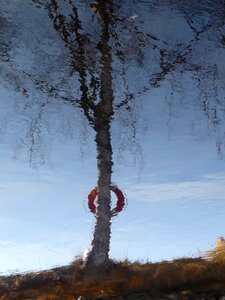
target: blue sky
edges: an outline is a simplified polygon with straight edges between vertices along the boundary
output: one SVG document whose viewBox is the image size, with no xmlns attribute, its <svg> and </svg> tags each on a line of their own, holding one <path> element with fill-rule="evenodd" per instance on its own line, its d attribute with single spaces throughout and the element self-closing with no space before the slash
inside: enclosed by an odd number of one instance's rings
<svg viewBox="0 0 225 300">
<path fill-rule="evenodd" d="M 125 210 L 113 219 L 110 256 L 114 258 L 147 261 L 156 261 L 184 256 L 196 256 L 212 247 L 217 237 L 224 234 L 224 216 L 225 212 L 224 191 L 225 182 L 224 159 L 218 158 L 215 140 L 211 137 L 207 138 L 197 137 L 179 128 L 179 123 L 184 120 L 182 115 L 174 121 L 174 128 L 178 128 L 171 137 L 165 129 L 167 113 L 162 101 L 160 118 L 151 118 L 152 128 L 157 125 L 157 130 L 150 130 L 143 135 L 138 136 L 142 149 L 143 166 L 134 165 L 134 157 L 126 150 L 123 158 L 118 160 L 118 141 L 115 141 L 115 154 L 113 179 L 127 196 L 128 204 Z M 9 122 L 1 139 L 1 148 L 0 197 L 1 201 L 0 236 L 0 261 L 1 273 L 42 269 L 69 263 L 77 255 L 81 255 L 90 244 L 94 225 L 94 218 L 84 201 L 88 193 L 96 184 L 97 172 L 92 130 L 87 131 L 86 144 L 81 152 L 80 130 L 73 137 L 56 134 L 51 141 L 50 162 L 36 168 L 30 167 L 26 157 L 26 146 L 15 156 L 15 149 L 20 137 L 20 127 L 13 129 Z M 77 113 L 77 121 L 82 129 L 84 120 Z M 1 98 L 10 103 L 10 95 L 5 92 Z M 15 138 L 14 144 L 6 132 L 10 132 Z M 189 118 L 192 119 L 193 111 L 189 110 Z M 21 115 L 15 115 L 19 124 Z M 141 128 L 143 124 L 139 123 L 136 127 Z M 112 200 L 115 205 L 115 197 Z"/>
</svg>

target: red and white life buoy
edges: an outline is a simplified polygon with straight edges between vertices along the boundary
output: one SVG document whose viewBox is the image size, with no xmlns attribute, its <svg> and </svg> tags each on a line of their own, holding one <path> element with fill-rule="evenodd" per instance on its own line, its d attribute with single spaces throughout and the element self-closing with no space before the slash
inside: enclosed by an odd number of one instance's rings
<svg viewBox="0 0 225 300">
<path fill-rule="evenodd" d="M 117 201 L 116 206 L 115 208 L 111 210 L 111 215 L 114 216 L 118 214 L 122 210 L 125 205 L 125 199 L 124 195 L 120 189 L 116 186 L 111 186 L 110 189 L 114 192 L 117 197 Z M 92 213 L 96 213 L 96 207 L 95 203 L 94 203 L 98 194 L 98 192 L 97 188 L 95 188 L 89 193 L 88 198 L 88 206 L 90 210 Z"/>
</svg>

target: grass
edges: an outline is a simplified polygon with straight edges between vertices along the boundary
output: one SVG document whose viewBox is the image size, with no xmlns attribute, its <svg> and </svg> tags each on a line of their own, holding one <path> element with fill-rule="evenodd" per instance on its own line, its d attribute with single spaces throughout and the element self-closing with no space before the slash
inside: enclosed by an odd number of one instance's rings
<svg viewBox="0 0 225 300">
<path fill-rule="evenodd" d="M 23 300 L 27 299 L 44 300 L 75 300 L 81 295 L 94 297 L 107 295 L 112 297 L 140 292 L 145 292 L 154 296 L 172 293 L 177 293 L 186 295 L 196 293 L 209 293 L 213 292 L 218 293 L 225 292 L 225 245 L 222 249 L 209 251 L 204 257 L 194 258 L 183 258 L 170 261 L 162 261 L 158 263 L 147 263 L 143 264 L 138 261 L 131 263 L 127 260 L 121 261 L 111 261 L 111 265 L 107 270 L 97 269 L 90 274 L 84 274 L 81 268 L 82 259 L 78 259 L 68 266 L 60 267 L 45 271 L 40 272 L 16 275 L 12 275 L 7 277 L 0 277 L 0 300 L 9 300 L 14 299 Z"/>
</svg>

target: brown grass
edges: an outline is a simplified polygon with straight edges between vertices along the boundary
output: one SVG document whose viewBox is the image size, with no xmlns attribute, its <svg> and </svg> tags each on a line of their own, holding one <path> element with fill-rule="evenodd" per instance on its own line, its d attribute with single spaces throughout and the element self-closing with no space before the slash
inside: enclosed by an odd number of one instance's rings
<svg viewBox="0 0 225 300">
<path fill-rule="evenodd" d="M 90 296 L 96 296 L 103 295 L 116 296 L 128 294 L 136 292 L 147 292 L 153 295 L 159 295 L 165 293 L 179 293 L 184 295 L 189 293 L 221 290 L 225 290 L 225 250 L 215 255 L 214 250 L 207 253 L 207 259 L 200 258 L 184 258 L 171 261 L 164 261 L 157 263 L 148 263 L 142 264 L 138 261 L 131 264 L 128 260 L 122 261 L 113 261 L 107 270 L 97 269 L 93 272 L 85 275 L 81 268 L 82 259 L 78 259 L 68 266 L 56 268 L 51 270 L 35 273 L 24 274 L 6 277 L 0 277 L 0 300 L 16 299 L 20 300 L 25 299 L 48 300 L 75 300 L 79 295 Z"/>
</svg>

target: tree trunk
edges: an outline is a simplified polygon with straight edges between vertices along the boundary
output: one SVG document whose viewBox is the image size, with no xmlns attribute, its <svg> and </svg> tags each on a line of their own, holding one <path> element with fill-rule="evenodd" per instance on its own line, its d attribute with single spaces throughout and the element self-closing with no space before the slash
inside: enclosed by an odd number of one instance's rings
<svg viewBox="0 0 225 300">
<path fill-rule="evenodd" d="M 96 222 L 94 232 L 94 236 L 91 245 L 91 249 L 84 264 L 87 269 L 97 266 L 107 266 L 109 262 L 110 234 L 111 228 L 111 198 L 110 191 L 112 168 L 112 150 L 110 132 L 110 124 L 113 111 L 113 104 L 112 71 L 112 59 L 109 45 L 108 47 L 109 35 L 109 23 L 110 19 L 109 17 L 107 3 L 106 0 L 99 12 L 102 20 L 102 30 L 101 41 L 99 44 L 99 50 L 101 53 L 101 66 L 100 81 L 101 85 L 100 92 L 100 101 L 96 106 L 94 118 L 95 118 L 94 126 L 96 133 L 96 138 L 95 138 L 97 153 L 98 179 L 97 186 L 98 184 L 98 193 L 96 217 Z"/>
<path fill-rule="evenodd" d="M 98 169 L 98 193 L 96 217 L 96 221 L 93 238 L 90 251 L 85 264 L 87 268 L 89 268 L 101 265 L 108 265 L 109 260 L 109 256 L 110 232 L 111 221 L 110 204 L 111 200 L 110 193 L 111 176 L 112 166 L 112 150 L 110 141 L 110 137 L 109 126 L 103 126 L 96 134 L 97 157 Z"/>
</svg>

